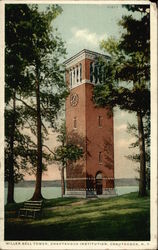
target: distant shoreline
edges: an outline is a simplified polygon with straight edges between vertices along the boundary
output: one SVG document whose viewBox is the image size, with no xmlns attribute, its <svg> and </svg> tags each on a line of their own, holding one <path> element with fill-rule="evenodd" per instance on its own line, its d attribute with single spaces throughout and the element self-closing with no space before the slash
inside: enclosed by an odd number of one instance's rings
<svg viewBox="0 0 158 250">
<path fill-rule="evenodd" d="M 124 186 L 138 186 L 138 180 L 131 178 L 123 178 L 119 179 L 115 179 L 115 186 L 119 187 Z M 61 187 L 61 181 L 59 180 L 52 180 L 47 181 L 42 181 L 42 187 Z M 29 180 L 27 181 L 25 180 L 23 181 L 16 184 L 15 183 L 15 187 L 27 187 L 25 188 L 34 187 L 35 185 L 35 181 L 33 180 Z M 5 182 L 5 186 L 7 189 L 7 182 Z"/>
</svg>

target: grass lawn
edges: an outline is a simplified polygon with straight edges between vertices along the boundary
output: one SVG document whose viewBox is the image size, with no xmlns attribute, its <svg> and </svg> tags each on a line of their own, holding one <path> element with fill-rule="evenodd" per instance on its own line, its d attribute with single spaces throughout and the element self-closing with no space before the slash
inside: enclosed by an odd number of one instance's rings
<svg viewBox="0 0 158 250">
<path fill-rule="evenodd" d="M 5 240 L 94 240 L 102 240 L 106 241 L 121 240 L 139 240 L 144 241 L 150 240 L 150 201 L 149 197 L 139 198 L 137 192 L 116 197 L 105 199 L 88 199 L 62 198 L 47 200 L 44 201 L 44 206 L 41 217 L 37 219 L 18 218 L 18 208 L 24 205 L 22 203 L 9 206 L 6 206 L 5 223 Z"/>
</svg>

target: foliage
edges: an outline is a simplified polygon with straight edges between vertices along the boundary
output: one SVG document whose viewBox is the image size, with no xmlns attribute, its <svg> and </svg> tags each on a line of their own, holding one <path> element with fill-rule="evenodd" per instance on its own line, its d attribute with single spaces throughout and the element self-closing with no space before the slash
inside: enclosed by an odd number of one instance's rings
<svg viewBox="0 0 158 250">
<path fill-rule="evenodd" d="M 74 144 L 72 140 L 72 143 L 71 140 L 70 136 L 66 135 L 66 126 L 64 121 L 59 130 L 59 135 L 57 136 L 57 140 L 61 143 L 54 151 L 54 161 L 61 163 L 63 167 L 66 167 L 68 161 L 73 162 L 73 161 L 77 161 L 81 156 L 82 158 L 83 153 L 83 149 L 77 145 Z"/>
<path fill-rule="evenodd" d="M 64 71 L 63 65 L 59 62 L 60 58 L 65 55 L 65 50 L 64 45 L 60 37 L 52 25 L 53 20 L 62 12 L 61 8 L 57 5 L 53 5 L 44 12 L 39 12 L 37 5 L 30 6 L 31 16 L 32 14 L 29 24 L 31 33 L 30 38 L 32 43 L 28 53 L 31 55 L 30 64 L 25 69 L 25 74 L 29 77 L 30 81 L 30 92 L 26 94 L 29 99 L 25 107 L 27 111 L 30 115 L 30 121 L 33 128 L 36 124 L 36 100 L 35 102 L 36 94 L 36 80 L 39 84 L 40 108 L 42 123 L 42 128 L 44 135 L 48 132 L 46 128 L 45 123 L 49 123 L 52 128 L 54 125 L 54 121 L 58 114 L 58 112 L 64 101 L 67 94 L 67 88 L 65 84 L 63 75 Z M 35 131 L 35 135 L 37 135 Z"/>
<path fill-rule="evenodd" d="M 24 177 L 26 173 L 31 175 L 34 174 L 35 174 L 35 164 L 37 156 L 36 151 L 36 146 L 31 140 L 29 136 L 22 134 L 17 131 L 16 132 L 14 139 L 14 174 L 13 179 L 14 177 L 14 183 L 16 183 L 22 180 L 23 180 Z M 5 181 L 9 181 L 10 170 L 10 147 L 9 143 L 6 138 L 5 147 Z"/>
<path fill-rule="evenodd" d="M 144 132 L 145 146 L 146 150 L 145 154 L 146 162 L 146 175 L 147 187 L 149 191 L 150 189 L 150 167 L 151 169 L 150 160 L 150 117 L 148 116 L 146 116 L 144 120 Z M 127 131 L 129 134 L 133 135 L 136 139 L 136 141 L 135 142 L 130 144 L 129 147 L 130 148 L 137 149 L 139 146 L 138 127 L 134 124 L 128 124 Z M 138 153 L 134 153 L 127 156 L 126 156 L 128 159 L 139 163 L 140 161 L 140 154 Z"/>
<path fill-rule="evenodd" d="M 103 106 L 108 104 L 114 106 L 118 105 L 120 108 L 125 109 L 131 111 L 137 111 L 139 107 L 139 109 L 143 110 L 143 116 L 150 108 L 150 93 L 149 89 L 150 71 L 150 36 L 149 13 L 146 13 L 145 10 L 148 9 L 148 6 L 133 6 L 129 5 L 132 7 L 124 6 L 133 11 L 143 10 L 145 13 L 140 19 L 136 20 L 131 15 L 127 16 L 123 16 L 121 21 L 119 23 L 124 31 L 121 36 L 119 41 L 112 37 L 108 38 L 107 41 L 102 41 L 100 45 L 101 49 L 107 52 L 111 55 L 111 60 L 107 61 L 105 65 L 107 69 L 106 76 L 106 83 L 102 86 L 96 86 L 94 94 L 95 99 L 97 103 Z"/>
<path fill-rule="evenodd" d="M 106 78 L 104 84 L 95 86 L 94 91 L 94 100 L 97 105 L 104 107 L 108 106 L 112 108 L 117 106 L 121 109 L 136 113 L 138 121 L 139 146 L 140 154 L 140 188 L 139 192 L 141 196 L 146 195 L 146 178 L 145 171 L 146 165 L 145 160 L 145 140 L 143 122 L 144 116 L 150 116 L 150 86 L 149 84 L 150 78 L 150 16 L 148 10 L 149 6 L 142 6 L 142 8 L 139 6 L 131 6 L 133 7 L 124 6 L 129 10 L 142 12 L 140 18 L 136 19 L 131 16 L 133 15 L 123 16 L 119 24 L 124 29 L 119 40 L 111 37 L 106 41 L 102 41 L 100 45 L 103 50 L 111 55 L 111 60 L 107 61 L 105 65 L 108 68 Z"/>
<path fill-rule="evenodd" d="M 143 56 L 142 53 L 136 52 L 137 53 L 132 52 L 126 55 L 124 50 L 120 49 L 124 44 L 118 42 L 114 39 L 110 38 L 105 43 L 105 41 L 101 43 L 101 48 L 108 51 L 112 56 L 111 60 L 110 60 L 105 63 L 106 73 L 106 79 L 105 84 L 96 85 L 94 89 L 94 99 L 97 104 L 104 107 L 108 105 L 112 107 L 119 106 L 120 109 L 137 112 L 138 110 L 142 110 L 143 116 L 149 111 L 150 107 L 150 94 L 148 82 L 150 76 L 149 71 L 150 68 L 149 61 L 147 62 L 141 60 Z M 115 44 L 114 51 L 112 45 L 110 44 Z"/>
<path fill-rule="evenodd" d="M 77 140 L 74 141 L 74 135 L 72 134 L 70 135 L 66 133 L 66 126 L 65 121 L 64 121 L 58 130 L 59 133 L 57 137 L 57 141 L 61 144 L 59 146 L 55 148 L 53 155 L 53 157 L 54 161 L 58 163 L 60 165 L 61 175 L 61 180 L 62 196 L 65 195 L 65 187 L 64 172 L 64 168 L 68 167 L 67 166 L 67 164 L 72 164 L 70 163 L 75 162 L 83 156 L 83 149 L 80 142 L 80 145 Z M 79 140 L 80 140 L 79 135 L 75 136 Z"/>
<path fill-rule="evenodd" d="M 14 202 L 14 183 L 19 181 L 23 179 L 23 177 L 26 172 L 30 174 L 34 172 L 34 165 L 36 157 L 35 143 L 31 140 L 30 136 L 26 135 L 23 130 L 24 124 L 26 119 L 23 106 L 18 103 L 16 99 L 18 95 L 22 95 L 29 87 L 29 78 L 25 75 L 24 71 L 26 66 L 28 62 L 28 53 L 26 53 L 29 47 L 29 44 L 26 48 L 26 43 L 28 36 L 24 35 L 29 33 L 29 27 L 25 25 L 29 20 L 29 9 L 27 5 L 9 5 L 8 3 L 5 7 L 5 75 L 5 103 L 6 101 L 5 110 L 5 180 L 8 181 L 8 202 Z M 33 168 L 30 167 L 32 163 Z"/>
<path fill-rule="evenodd" d="M 61 8 L 57 5 L 53 5 L 44 12 L 39 13 L 37 5 L 33 5 L 31 9 L 32 13 L 32 18 L 30 21 L 31 25 L 32 39 L 32 46 L 31 50 L 32 55 L 31 62 L 27 70 L 26 69 L 26 74 L 30 76 L 31 82 L 30 88 L 31 90 L 31 98 L 29 93 L 29 99 L 31 106 L 26 104 L 26 109 L 31 110 L 35 114 L 30 116 L 31 125 L 35 126 L 35 135 L 37 138 L 37 162 L 36 185 L 34 194 L 32 199 L 41 199 L 42 195 L 41 194 L 42 168 L 43 164 L 43 149 L 44 141 L 48 135 L 48 131 L 47 126 L 54 127 L 54 122 L 58 114 L 59 109 L 61 108 L 68 93 L 66 84 L 65 83 L 63 75 L 64 73 L 64 69 L 63 65 L 59 62 L 59 58 L 64 56 L 65 52 L 64 45 L 60 37 L 54 29 L 52 23 L 55 18 L 61 13 Z"/>
<path fill-rule="evenodd" d="M 62 162 L 63 166 L 66 166 L 66 164 L 68 160 L 70 161 L 74 161 L 78 160 L 81 156 L 83 154 L 82 149 L 75 145 L 71 144 L 68 144 L 64 146 L 60 146 L 56 148 L 54 155 L 54 160 L 58 162 Z"/>
<path fill-rule="evenodd" d="M 63 10 L 57 5 L 51 5 L 44 11 L 40 12 L 38 9 L 38 5 L 29 5 L 23 4 L 21 5 L 7 5 L 6 8 L 6 85 L 6 101 L 9 106 L 12 96 L 14 96 L 14 103 L 17 103 L 23 106 L 23 125 L 21 122 L 21 126 L 26 127 L 30 129 L 37 141 L 36 152 L 33 153 L 37 169 L 36 172 L 36 176 L 38 180 L 38 193 L 40 193 L 42 170 L 46 169 L 46 165 L 51 159 L 50 153 L 43 149 L 44 142 L 47 138 L 48 134 L 48 126 L 53 127 L 56 118 L 59 110 L 61 108 L 68 93 L 67 88 L 65 84 L 63 75 L 64 71 L 64 67 L 60 62 L 60 57 L 65 55 L 65 47 L 57 31 L 52 24 L 54 20 Z"/>
</svg>

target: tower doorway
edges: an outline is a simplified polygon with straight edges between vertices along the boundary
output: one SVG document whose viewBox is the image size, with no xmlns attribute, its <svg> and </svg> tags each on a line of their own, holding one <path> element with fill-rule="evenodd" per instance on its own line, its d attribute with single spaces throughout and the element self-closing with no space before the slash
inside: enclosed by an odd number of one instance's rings
<svg viewBox="0 0 158 250">
<path fill-rule="evenodd" d="M 100 171 L 98 174 L 97 172 L 96 179 L 96 193 L 97 195 L 101 195 L 102 193 L 102 174 Z"/>
</svg>

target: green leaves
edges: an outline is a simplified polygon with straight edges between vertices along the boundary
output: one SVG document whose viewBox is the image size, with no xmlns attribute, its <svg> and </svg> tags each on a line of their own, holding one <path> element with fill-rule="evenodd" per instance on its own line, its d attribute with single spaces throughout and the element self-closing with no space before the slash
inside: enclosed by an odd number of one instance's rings
<svg viewBox="0 0 158 250">
<path fill-rule="evenodd" d="M 105 106 L 108 105 L 112 107 L 118 106 L 122 109 L 136 112 L 141 109 L 144 116 L 150 108 L 150 92 L 149 88 L 150 72 L 150 49 L 149 42 L 150 38 L 149 23 L 149 13 L 145 12 L 141 18 L 136 20 L 131 15 L 127 16 L 123 16 L 121 21 L 119 23 L 123 28 L 124 30 L 121 35 L 120 40 L 116 40 L 116 39 L 112 37 L 107 39 L 106 41 L 102 41 L 100 45 L 102 49 L 108 52 L 111 56 L 111 60 L 105 63 L 106 74 L 105 81 L 102 86 L 96 85 L 94 89 L 94 99 L 97 105 Z M 144 7 L 141 8 L 144 10 Z"/>
<path fill-rule="evenodd" d="M 113 37 L 111 37 L 107 39 L 107 41 L 102 40 L 100 43 L 100 48 L 107 51 L 111 56 L 114 56 L 118 54 L 118 41 Z"/>
<path fill-rule="evenodd" d="M 94 91 L 94 100 L 97 105 L 105 107 L 110 106 L 111 108 L 115 107 L 132 112 L 136 112 L 138 121 L 138 126 L 139 142 L 132 144 L 132 148 L 139 145 L 139 154 L 130 155 L 128 158 L 140 162 L 140 187 L 139 194 L 143 197 L 146 193 L 146 163 L 145 140 L 150 137 L 148 132 L 148 136 L 144 135 L 143 117 L 148 116 L 150 117 L 150 77 L 150 16 L 147 10 L 149 6 L 133 5 L 134 6 L 128 5 L 126 8 L 132 11 L 137 11 L 141 12 L 140 18 L 134 19 L 132 15 L 124 16 L 118 24 L 124 29 L 118 41 L 114 38 L 110 38 L 106 41 L 102 41 L 101 48 L 106 51 L 111 55 L 111 60 L 104 65 L 108 68 L 106 71 L 107 73 L 105 83 L 101 86 L 95 86 Z M 147 143 L 150 144 L 150 138 Z"/>
<path fill-rule="evenodd" d="M 123 33 L 122 34 L 121 39 L 120 48 L 126 51 L 126 53 L 137 52 L 143 52 L 145 56 L 150 56 L 148 46 L 149 48 L 150 36 L 150 26 L 149 24 L 150 18 L 149 14 L 145 14 L 141 19 L 135 19 L 131 16 L 123 16 L 121 21 L 118 23 L 124 28 L 125 32 Z"/>
<path fill-rule="evenodd" d="M 76 135 L 71 135 L 73 134 L 67 135 L 66 132 L 66 126 L 65 122 L 63 122 L 60 127 L 58 131 L 59 133 L 57 137 L 58 142 L 62 143 L 61 144 L 61 145 L 57 147 L 54 151 L 54 155 L 53 157 L 54 161 L 55 161 L 63 165 L 63 167 L 66 167 L 67 162 L 74 162 L 81 158 L 83 155 L 83 149 L 81 145 L 82 144 L 81 140 L 78 135 L 78 138 L 80 142 L 79 144 L 76 139 L 76 144 L 74 141 L 74 137 L 76 137 Z"/>
<path fill-rule="evenodd" d="M 83 153 L 82 149 L 75 145 L 71 144 L 68 144 L 64 146 L 60 146 L 57 148 L 56 149 L 54 153 L 54 160 L 60 162 L 62 162 L 64 165 L 65 166 L 67 162 L 68 161 L 72 162 L 78 160 L 83 154 Z"/>
<path fill-rule="evenodd" d="M 60 57 L 64 57 L 66 51 L 61 37 L 53 27 L 53 21 L 62 11 L 61 7 L 57 5 L 51 5 L 44 11 L 40 12 L 37 5 L 15 4 L 5 4 L 5 17 L 5 63 L 6 101 L 6 134 L 6 172 L 10 179 L 15 177 L 11 177 L 10 158 L 10 154 L 14 160 L 14 172 L 16 176 L 16 180 L 18 180 L 17 175 L 20 179 L 25 171 L 30 174 L 31 168 L 34 174 L 37 170 L 33 167 L 37 167 L 38 153 L 36 139 L 38 135 L 37 123 L 37 105 L 36 101 L 37 87 L 38 82 L 39 105 L 38 108 L 41 121 L 41 140 L 43 145 L 48 136 L 48 125 L 54 126 L 54 122 L 58 114 L 59 110 L 63 107 L 64 101 L 68 93 L 66 84 L 63 77 L 64 69 L 63 65 L 59 63 Z M 43 149 L 42 156 L 43 161 L 41 164 L 41 170 L 46 170 L 47 163 L 52 161 L 52 156 Z M 23 133 L 33 133 L 30 137 Z M 13 109 L 13 101 L 15 104 Z M 12 121 L 14 119 L 14 125 Z"/>
</svg>

